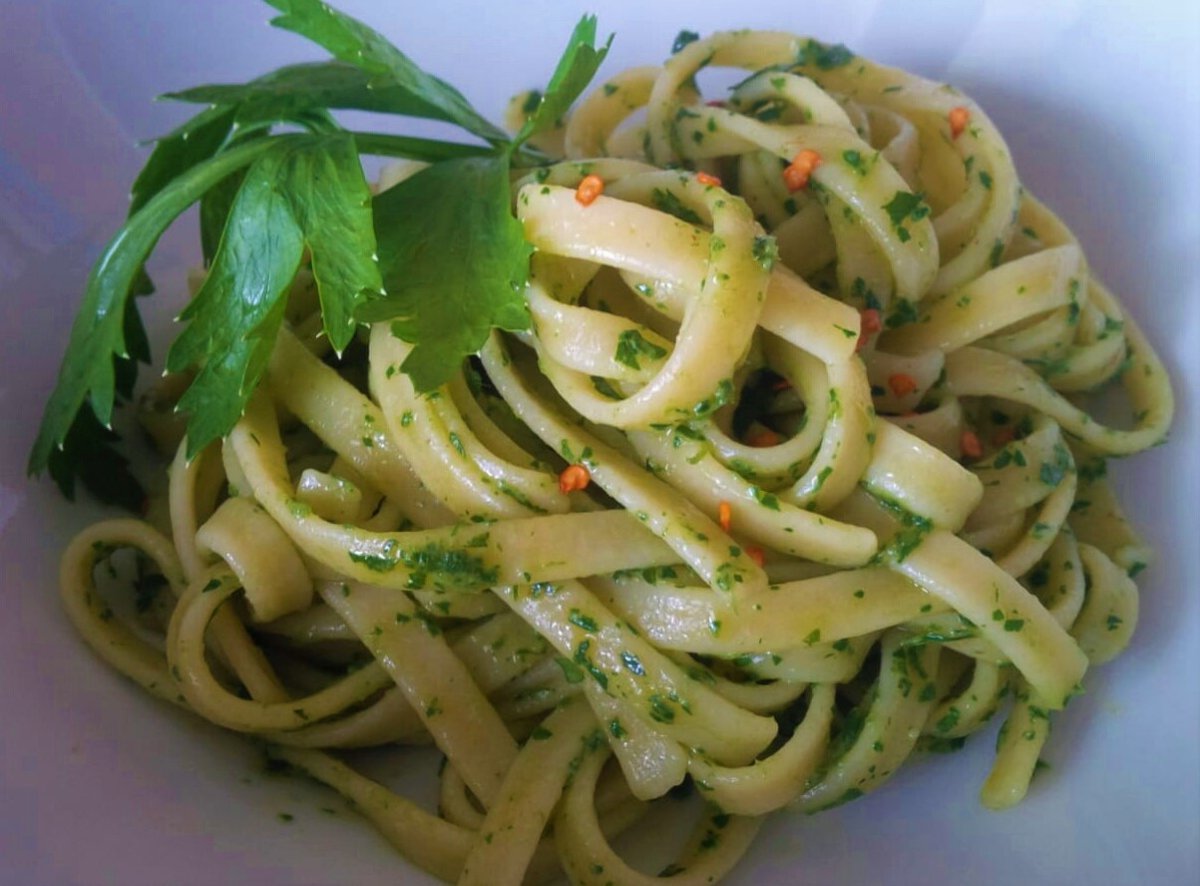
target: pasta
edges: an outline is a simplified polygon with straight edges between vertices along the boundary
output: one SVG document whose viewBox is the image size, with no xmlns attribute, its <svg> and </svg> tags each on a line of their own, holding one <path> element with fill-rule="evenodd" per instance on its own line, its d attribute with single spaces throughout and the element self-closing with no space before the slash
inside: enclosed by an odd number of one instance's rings
<svg viewBox="0 0 1200 886">
<path fill-rule="evenodd" d="M 1069 229 L 1021 185 L 1002 137 L 980 107 L 953 89 L 787 33 L 720 32 L 685 45 L 664 64 L 613 75 L 536 144 L 562 161 L 514 177 L 514 210 L 535 253 L 526 294 L 533 330 L 492 334 L 477 357 L 442 388 L 423 396 L 400 368 L 413 347 L 378 322 L 339 360 L 322 336 L 311 276 L 297 278 L 263 384 L 230 435 L 189 460 L 172 423 L 155 417 L 146 427 L 175 454 L 163 519 L 105 521 L 80 533 L 63 555 L 61 591 L 70 619 L 101 658 L 160 698 L 267 743 L 270 755 L 343 793 L 414 865 L 458 884 L 543 882 L 564 870 L 573 883 L 714 882 L 748 850 L 763 815 L 780 809 L 825 810 L 878 788 L 916 751 L 951 749 L 1007 708 L 982 803 L 1001 809 L 1023 798 L 1056 715 L 1078 690 L 1088 668 L 1119 655 L 1138 622 L 1137 574 L 1151 557 L 1105 480 L 1105 461 L 1163 442 L 1174 411 L 1169 379 L 1151 346 L 1089 267 Z M 634 869 L 609 842 L 685 781 L 694 784 L 706 810 L 675 864 L 655 878 Z M 437 815 L 360 774 L 339 753 L 352 748 L 433 743 L 445 758 Z M 1082 397 L 1118 381 L 1134 419 L 1126 428 L 1105 423 Z M 708 66 L 747 71 L 722 102 L 702 98 L 695 75 Z M 133 572 L 135 600 L 115 599 L 103 564 Z"/>
</svg>

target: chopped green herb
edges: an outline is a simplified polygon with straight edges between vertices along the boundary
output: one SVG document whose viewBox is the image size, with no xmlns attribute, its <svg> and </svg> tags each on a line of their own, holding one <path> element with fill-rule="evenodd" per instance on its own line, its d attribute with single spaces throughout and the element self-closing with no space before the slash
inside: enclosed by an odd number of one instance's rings
<svg viewBox="0 0 1200 886">
<path fill-rule="evenodd" d="M 755 260 L 767 271 L 771 271 L 778 259 L 778 248 L 776 240 L 772 235 L 755 236 L 752 247 L 752 254 Z"/>
<path fill-rule="evenodd" d="M 597 376 L 592 376 L 591 380 L 593 387 L 600 395 L 612 400 L 618 400 L 622 399 L 622 395 L 617 391 L 607 379 Z"/>
<path fill-rule="evenodd" d="M 618 337 L 618 342 L 614 358 L 618 362 L 635 370 L 642 369 L 638 358 L 645 357 L 654 360 L 660 359 L 668 354 L 667 350 L 649 341 L 637 329 L 629 329 L 621 333 Z"/>
<path fill-rule="evenodd" d="M 622 662 L 629 671 L 637 676 L 645 676 L 645 669 L 639 658 L 634 653 L 627 651 L 622 651 L 621 656 Z"/>
<path fill-rule="evenodd" d="M 584 614 L 578 609 L 572 608 L 568 616 L 568 621 L 572 624 L 590 633 L 596 633 L 599 629 L 597 622 L 591 617 Z"/>
<path fill-rule="evenodd" d="M 897 191 L 892 198 L 884 207 L 893 225 L 898 228 L 907 220 L 918 221 L 929 215 L 931 209 L 924 201 L 922 195 L 904 191 Z"/>
<path fill-rule="evenodd" d="M 892 303 L 891 310 L 885 322 L 886 328 L 893 329 L 918 321 L 918 315 L 915 304 L 907 299 L 899 298 Z"/>
<path fill-rule="evenodd" d="M 581 683 L 584 679 L 584 672 L 571 660 L 561 656 L 557 656 L 555 660 L 559 665 L 563 672 L 565 678 L 568 683 L 573 684 Z"/>
<path fill-rule="evenodd" d="M 678 32 L 672 44 L 671 53 L 676 54 L 690 44 L 699 40 L 700 36 L 697 32 L 684 29 Z"/>
<path fill-rule="evenodd" d="M 756 501 L 764 507 L 770 510 L 776 511 L 780 511 L 780 505 L 778 497 L 771 493 L 767 492 L 756 486 L 751 487 L 752 494 Z"/>
<path fill-rule="evenodd" d="M 807 39 L 797 55 L 796 64 L 802 66 L 814 65 L 821 70 L 830 70 L 847 65 L 853 61 L 855 57 L 854 53 L 842 44 L 826 44 L 814 39 Z"/>
<path fill-rule="evenodd" d="M 675 712 L 669 701 L 665 699 L 660 695 L 656 693 L 650 695 L 649 702 L 649 714 L 651 718 L 657 722 L 666 723 L 670 723 L 674 721 L 675 717 Z"/>
<path fill-rule="evenodd" d="M 699 215 L 684 204 L 676 194 L 672 191 L 656 187 L 652 192 L 651 198 L 655 208 L 674 216 L 687 223 L 699 226 L 703 223 Z"/>
</svg>

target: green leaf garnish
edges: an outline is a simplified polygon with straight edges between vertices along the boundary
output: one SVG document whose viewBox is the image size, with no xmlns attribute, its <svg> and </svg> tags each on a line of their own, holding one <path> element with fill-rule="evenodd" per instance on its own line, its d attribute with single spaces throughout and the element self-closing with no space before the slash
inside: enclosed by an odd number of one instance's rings
<svg viewBox="0 0 1200 886">
<path fill-rule="evenodd" d="M 61 447 L 86 400 L 99 424 L 110 427 L 117 383 L 114 358 L 127 360 L 133 355 L 129 343 L 126 306 L 145 260 L 166 227 L 208 189 L 250 162 L 269 145 L 264 142 L 245 145 L 202 163 L 163 187 L 128 221 L 100 257 L 89 276 L 86 293 L 72 328 L 56 387 L 49 400 L 28 464 L 31 474 L 47 468 L 52 450 Z M 62 488 L 61 471 L 57 478 Z"/>
<path fill-rule="evenodd" d="M 352 109 L 456 122 L 444 111 L 403 86 L 381 81 L 369 71 L 353 64 L 335 60 L 286 66 L 243 84 L 211 84 L 165 94 L 163 99 L 235 109 L 237 122 L 240 128 L 284 120 L 300 122 L 313 112 L 324 112 L 330 109 Z"/>
<path fill-rule="evenodd" d="M 375 219 L 386 297 L 363 304 L 356 315 L 363 321 L 393 320 L 394 334 L 416 345 L 401 367 L 412 379 L 418 391 L 426 392 L 440 386 L 461 368 L 462 359 L 480 349 L 491 329 L 520 330 L 528 327 L 529 317 L 522 292 L 532 249 L 524 239 L 521 224 L 511 215 L 508 167 L 503 157 L 452 160 L 433 165 L 380 195 L 375 202 Z"/>
<path fill-rule="evenodd" d="M 325 333 L 340 352 L 361 322 L 388 321 L 414 348 L 402 367 L 422 392 L 450 379 L 493 329 L 520 330 L 530 323 L 523 295 L 531 251 L 511 210 L 510 166 L 546 161 L 522 143 L 557 124 L 594 75 L 609 47 L 595 47 L 595 17 L 582 18 L 524 127 L 514 140 L 477 112 L 456 88 L 421 69 L 376 31 L 316 0 L 267 0 L 282 13 L 271 23 L 306 37 L 330 51 L 332 60 L 287 66 L 242 84 L 213 84 L 170 93 L 166 98 L 209 106 L 159 140 L 132 187 L 129 218 L 94 266 L 27 468 L 33 475 L 47 469 L 68 497 L 79 479 L 106 501 L 136 507 L 143 497 L 109 430 L 115 401 L 131 396 L 138 362 L 149 362 L 149 347 L 133 297 L 153 291 L 142 265 L 165 229 L 191 205 L 200 202 L 201 246 L 210 274 L 180 318 L 187 324 L 168 352 L 167 368 L 197 370 L 178 407 L 188 413 L 189 456 L 233 428 L 266 368 L 295 275 L 308 262 L 318 290 Z M 345 109 L 433 119 L 456 125 L 479 141 L 473 144 L 375 132 L 345 132 L 330 112 Z M 359 161 L 362 154 L 407 157 L 433 165 L 372 200 Z M 305 131 L 276 132 L 280 124 Z"/>
<path fill-rule="evenodd" d="M 132 186 L 129 214 L 133 215 L 178 175 L 215 155 L 227 139 L 236 119 L 236 108 L 213 107 L 199 114 L 166 136 L 158 140 L 154 149 Z"/>
<path fill-rule="evenodd" d="M 90 406 L 84 403 L 61 446 L 51 451 L 47 466 L 49 472 L 69 500 L 74 498 L 77 477 L 95 495 L 104 501 L 113 503 L 132 511 L 139 511 L 145 499 L 139 483 L 129 470 L 129 462 L 114 445 L 120 438 L 97 420 Z"/>
<path fill-rule="evenodd" d="M 244 180 L 244 170 L 239 170 L 224 179 L 207 192 L 200 200 L 200 228 L 201 248 L 205 266 L 210 266 L 214 259 L 234 200 Z"/>
<path fill-rule="evenodd" d="M 603 47 L 595 49 L 596 29 L 596 16 L 587 15 L 580 20 L 573 32 L 545 91 L 538 93 L 539 101 L 514 140 L 513 145 L 518 146 L 536 134 L 558 126 L 564 114 L 592 79 L 606 55 L 613 39 L 611 34 Z"/>
<path fill-rule="evenodd" d="M 381 295 L 382 281 L 375 257 L 377 249 L 371 206 L 371 195 L 352 137 L 343 134 L 325 137 L 291 153 L 287 169 L 287 194 L 295 218 L 304 234 L 305 244 L 311 253 L 311 266 L 319 296 L 325 333 L 339 354 L 349 343 L 357 325 L 353 313 L 368 297 Z"/>
<path fill-rule="evenodd" d="M 193 455 L 213 440 L 225 435 L 240 417 L 267 364 L 283 315 L 286 293 L 299 268 L 306 247 L 311 252 L 313 272 L 320 299 L 325 330 L 336 350 L 343 349 L 354 332 L 353 310 L 368 294 L 381 290 L 380 274 L 373 260 L 375 241 L 368 204 L 370 197 L 351 135 L 309 136 L 275 145 L 248 169 L 230 209 L 229 217 L 206 282 L 180 317 L 189 324 L 170 349 L 166 367 L 173 372 L 199 365 L 200 371 L 178 405 L 188 412 L 188 454 Z"/>
<path fill-rule="evenodd" d="M 283 14 L 272 20 L 271 24 L 298 34 L 323 47 L 339 60 L 353 65 L 371 77 L 370 86 L 375 89 L 392 87 L 403 92 L 418 106 L 423 106 L 425 113 L 420 115 L 451 122 L 476 135 L 496 144 L 507 143 L 508 134 L 481 116 L 459 91 L 444 81 L 422 70 L 381 35 L 364 24 L 334 9 L 320 0 L 266 0 Z"/>
</svg>

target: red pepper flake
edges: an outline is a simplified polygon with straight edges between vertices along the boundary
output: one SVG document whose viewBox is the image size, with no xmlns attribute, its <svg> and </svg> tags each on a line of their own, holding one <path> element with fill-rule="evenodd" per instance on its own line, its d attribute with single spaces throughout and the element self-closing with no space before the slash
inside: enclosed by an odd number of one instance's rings
<svg viewBox="0 0 1200 886">
<path fill-rule="evenodd" d="M 970 111 L 965 106 L 958 106 L 950 110 L 948 117 L 951 135 L 953 139 L 957 139 L 966 128 L 970 120 Z"/>
<path fill-rule="evenodd" d="M 821 164 L 822 159 L 819 153 L 810 149 L 803 149 L 794 156 L 791 162 L 783 171 L 783 178 L 789 192 L 796 192 L 806 187 L 814 171 Z"/>
<path fill-rule="evenodd" d="M 775 392 L 780 392 L 788 390 L 792 388 L 791 382 L 785 378 L 780 378 L 771 385 L 771 390 Z"/>
<path fill-rule="evenodd" d="M 722 500 L 718 506 L 718 523 L 723 531 L 729 532 L 732 524 L 732 510 L 729 502 Z"/>
<path fill-rule="evenodd" d="M 708 100 L 705 104 L 710 107 L 723 108 L 727 107 L 727 103 L 723 100 Z"/>
<path fill-rule="evenodd" d="M 856 351 L 861 351 L 869 342 L 872 337 L 882 330 L 882 322 L 880 312 L 874 308 L 868 308 L 860 311 L 860 334 L 856 346 Z"/>
<path fill-rule="evenodd" d="M 564 469 L 559 476 L 559 488 L 561 493 L 565 495 L 569 493 L 586 489 L 590 482 L 590 474 L 587 468 L 578 464 L 573 464 Z"/>
<path fill-rule="evenodd" d="M 964 456 L 970 459 L 977 459 L 981 457 L 983 453 L 982 444 L 978 437 L 973 431 L 966 430 L 962 432 L 960 440 L 960 447 Z"/>
<path fill-rule="evenodd" d="M 706 172 L 699 172 L 694 176 L 698 182 L 706 186 L 713 187 L 721 187 L 722 184 L 719 178 Z"/>
<path fill-rule="evenodd" d="M 760 547 L 752 545 L 748 545 L 744 548 L 746 553 L 760 568 L 764 566 L 765 560 L 765 555 L 764 550 Z"/>
<path fill-rule="evenodd" d="M 590 174 L 583 178 L 577 187 L 576 191 L 575 198 L 579 203 L 585 206 L 591 205 L 604 191 L 604 181 L 598 175 Z"/>
<path fill-rule="evenodd" d="M 902 397 L 917 390 L 918 386 L 917 382 L 911 375 L 904 373 L 895 373 L 888 377 L 888 384 L 893 394 L 898 397 Z"/>
<path fill-rule="evenodd" d="M 782 435 L 768 428 L 761 428 L 750 435 L 747 439 L 747 443 L 752 447 L 761 448 L 769 447 L 779 445 L 783 440 Z"/>
</svg>

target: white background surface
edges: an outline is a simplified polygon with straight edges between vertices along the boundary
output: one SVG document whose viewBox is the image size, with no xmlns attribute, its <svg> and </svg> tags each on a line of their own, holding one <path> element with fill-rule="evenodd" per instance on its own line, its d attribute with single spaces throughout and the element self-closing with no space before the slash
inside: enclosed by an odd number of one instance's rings
<svg viewBox="0 0 1200 886">
<path fill-rule="evenodd" d="M 1200 587 L 1196 399 L 1200 348 L 1200 11 L 1184 2 L 716 2 L 492 3 L 343 0 L 343 7 L 381 29 L 418 62 L 453 82 L 495 119 L 509 93 L 543 83 L 580 12 L 598 11 L 602 33 L 618 32 L 606 71 L 663 59 L 680 28 L 774 27 L 843 42 L 862 54 L 955 83 L 981 102 L 1006 135 L 1025 184 L 1059 212 L 1080 237 L 1094 267 L 1119 293 L 1161 351 L 1175 378 L 1180 412 L 1170 445 L 1113 468 L 1124 499 L 1161 554 L 1144 576 L 1142 622 L 1128 654 L 1087 678 L 1088 693 L 1059 718 L 1045 756 L 1052 764 L 1020 808 L 988 814 L 976 802 L 992 748 L 982 735 L 957 755 L 922 759 L 870 797 L 815 818 L 780 814 L 769 823 L 731 883 L 1195 883 L 1200 875 Z M 182 117 L 180 108 L 150 102 L 156 93 L 204 82 L 242 80 L 283 63 L 320 57 L 320 51 L 265 24 L 271 10 L 252 1 L 0 0 L 0 316 L 5 337 L 0 384 L 0 883 L 302 883 L 421 882 L 371 830 L 318 788 L 261 776 L 258 754 L 246 743 L 165 708 L 101 667 L 71 634 L 55 595 L 57 552 L 96 509 L 66 506 L 47 481 L 26 482 L 23 468 L 89 263 L 123 215 L 126 191 L 145 153 L 135 142 L 165 131 Z M 158 278 L 161 293 L 179 291 L 182 266 L 196 254 L 187 236 L 168 236 Z M 179 308 L 164 294 L 160 312 Z"/>
</svg>

